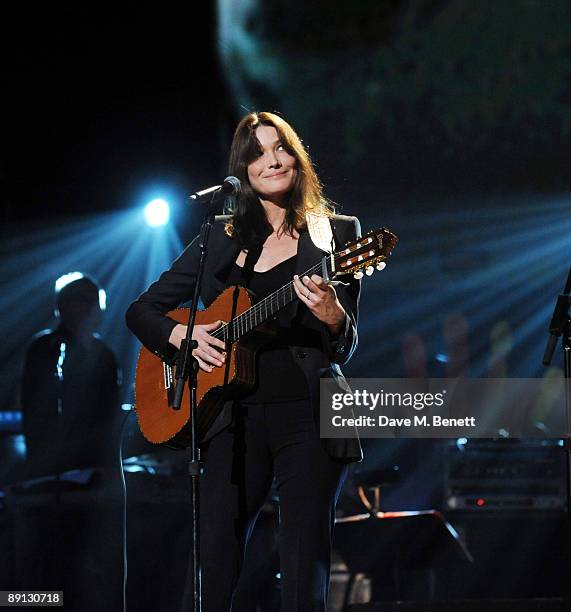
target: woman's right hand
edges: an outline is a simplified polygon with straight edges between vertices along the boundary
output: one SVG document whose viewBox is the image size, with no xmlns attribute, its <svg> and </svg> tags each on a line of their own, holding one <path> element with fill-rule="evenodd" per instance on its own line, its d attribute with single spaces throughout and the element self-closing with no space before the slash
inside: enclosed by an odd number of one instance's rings
<svg viewBox="0 0 571 612">
<path fill-rule="evenodd" d="M 207 372 L 211 372 L 214 366 L 220 367 L 224 364 L 225 358 L 225 353 L 219 351 L 225 351 L 225 343 L 217 338 L 213 337 L 210 333 L 220 327 L 224 323 L 220 320 L 209 324 L 203 325 L 196 324 L 193 331 L 193 339 L 197 341 L 198 347 L 191 352 L 197 360 L 201 369 Z M 173 329 L 169 338 L 169 343 L 179 349 L 182 341 L 186 338 L 187 326 L 178 323 Z"/>
</svg>

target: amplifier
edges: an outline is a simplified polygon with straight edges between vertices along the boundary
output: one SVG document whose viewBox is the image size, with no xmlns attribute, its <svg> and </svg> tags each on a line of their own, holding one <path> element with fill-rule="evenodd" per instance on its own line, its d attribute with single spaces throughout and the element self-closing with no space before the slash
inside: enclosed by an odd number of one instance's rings
<svg viewBox="0 0 571 612">
<path fill-rule="evenodd" d="M 447 509 L 478 512 L 501 511 L 564 511 L 566 507 L 566 454 L 561 440 L 468 440 L 463 438 L 449 444 L 446 450 L 445 504 Z"/>
</svg>

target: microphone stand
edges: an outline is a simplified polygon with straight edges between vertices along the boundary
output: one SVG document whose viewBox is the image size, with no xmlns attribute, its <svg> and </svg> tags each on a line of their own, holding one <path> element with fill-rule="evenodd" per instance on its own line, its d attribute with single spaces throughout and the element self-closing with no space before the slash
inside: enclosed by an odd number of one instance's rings
<svg viewBox="0 0 571 612">
<path fill-rule="evenodd" d="M 195 612 L 202 612 L 202 594 L 200 552 L 200 501 L 199 480 L 204 471 L 204 465 L 200 457 L 200 450 L 197 444 L 196 427 L 197 405 L 197 376 L 199 368 L 198 362 L 192 354 L 192 350 L 197 347 L 197 342 L 192 339 L 204 268 L 208 252 L 207 248 L 210 234 L 215 215 L 214 208 L 211 204 L 202 224 L 199 238 L 200 256 L 193 298 L 190 310 L 186 336 L 181 345 L 177 360 L 175 393 L 171 409 L 180 411 L 185 384 L 188 380 L 190 408 L 190 445 L 188 449 L 188 472 L 190 477 L 191 499 L 191 516 L 192 520 L 191 541 L 185 587 L 183 598 L 183 610 L 191 610 Z M 189 608 L 192 585 L 192 608 Z"/>
<path fill-rule="evenodd" d="M 61 501 L 62 448 L 64 441 L 62 433 L 63 429 L 64 389 L 64 375 L 63 368 L 66 356 L 66 342 L 60 342 L 59 347 L 59 351 L 55 374 L 57 394 L 56 399 L 56 446 L 55 463 L 53 467 L 55 468 L 54 516 L 53 531 L 53 555 L 54 555 L 52 571 L 58 581 L 61 579 L 63 566 L 63 552 L 64 548 L 60 544 L 63 522 L 63 515 Z"/>
<path fill-rule="evenodd" d="M 55 492 L 56 509 L 60 507 L 60 500 L 61 464 L 61 450 L 63 442 L 62 429 L 63 405 L 63 390 L 64 380 L 63 367 L 66 355 L 66 342 L 61 342 L 59 348 L 59 352 L 55 375 L 57 380 L 57 398 L 56 413 L 57 449 L 55 468 L 55 479 L 56 483 Z"/>
<path fill-rule="evenodd" d="M 570 313 L 571 303 L 571 268 L 570 268 L 563 294 L 559 295 L 549 327 L 549 336 L 543 360 L 543 365 L 548 366 L 551 362 L 557 341 L 561 335 L 564 360 L 565 404 L 566 418 L 566 431 L 564 445 L 567 455 L 567 507 L 568 517 L 571 518 L 571 317 Z"/>
</svg>

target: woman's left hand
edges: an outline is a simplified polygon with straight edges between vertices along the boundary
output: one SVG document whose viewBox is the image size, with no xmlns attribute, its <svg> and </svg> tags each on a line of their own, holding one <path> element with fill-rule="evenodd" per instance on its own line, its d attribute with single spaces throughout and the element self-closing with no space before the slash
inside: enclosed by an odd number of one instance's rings
<svg viewBox="0 0 571 612">
<path fill-rule="evenodd" d="M 326 324 L 330 332 L 334 335 L 341 333 L 345 319 L 346 313 L 339 301 L 335 290 L 333 286 L 326 283 L 322 277 L 314 274 L 311 277 L 305 276 L 301 278 L 295 274 L 293 281 L 294 288 L 298 297 L 319 320 Z"/>
</svg>

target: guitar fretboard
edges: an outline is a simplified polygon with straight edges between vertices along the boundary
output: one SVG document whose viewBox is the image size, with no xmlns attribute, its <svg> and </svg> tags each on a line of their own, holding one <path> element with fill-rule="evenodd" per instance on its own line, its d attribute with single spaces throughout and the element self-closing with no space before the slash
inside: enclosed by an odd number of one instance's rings
<svg viewBox="0 0 571 612">
<path fill-rule="evenodd" d="M 212 335 L 217 338 L 227 342 L 233 343 L 268 319 L 278 313 L 278 312 L 297 298 L 292 280 L 288 283 L 258 302 L 228 323 L 217 329 Z M 322 273 L 322 260 L 299 276 L 301 277 Z M 327 256 L 326 263 L 328 274 L 331 274 L 331 260 Z"/>
</svg>

